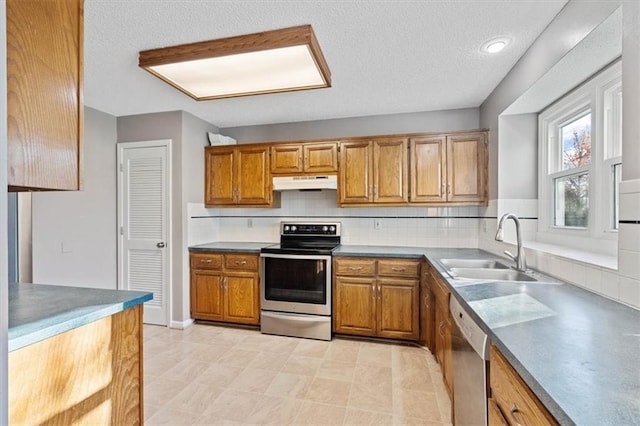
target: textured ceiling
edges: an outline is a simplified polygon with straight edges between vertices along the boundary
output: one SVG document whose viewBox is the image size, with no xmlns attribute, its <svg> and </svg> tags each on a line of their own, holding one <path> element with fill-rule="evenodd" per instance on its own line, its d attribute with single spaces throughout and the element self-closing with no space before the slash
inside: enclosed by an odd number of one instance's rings
<svg viewBox="0 0 640 426">
<path fill-rule="evenodd" d="M 182 109 L 220 127 L 289 122 L 372 115 L 476 107 L 480 105 L 564 5 L 567 0 L 470 0 L 374 1 L 356 0 L 272 1 L 164 0 L 85 0 L 85 105 L 117 116 Z M 225 37 L 304 24 L 312 25 L 331 70 L 333 88 L 197 102 L 136 66 L 140 50 Z M 507 49 L 495 56 L 479 51 L 482 44 L 495 37 L 507 37 L 512 40 Z"/>
</svg>

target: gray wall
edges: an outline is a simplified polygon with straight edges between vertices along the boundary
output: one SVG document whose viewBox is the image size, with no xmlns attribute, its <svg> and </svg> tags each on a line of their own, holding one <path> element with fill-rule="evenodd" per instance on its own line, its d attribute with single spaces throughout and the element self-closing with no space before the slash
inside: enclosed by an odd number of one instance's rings
<svg viewBox="0 0 640 426">
<path fill-rule="evenodd" d="M 18 204 L 17 193 L 10 193 L 8 196 L 8 204 L 7 208 L 8 212 L 8 251 L 8 278 L 9 282 L 17 282 L 18 272 Z"/>
<path fill-rule="evenodd" d="M 504 198 L 497 189 L 511 177 L 510 169 L 502 170 L 499 155 L 507 141 L 499 139 L 499 115 L 558 62 L 588 34 L 623 3 L 617 0 L 597 2 L 584 0 L 571 0 L 560 12 L 480 107 L 480 127 L 490 128 L 489 159 L 489 199 Z M 509 190 L 509 195 L 514 192 L 512 186 Z M 530 191 L 522 189 L 532 195 Z"/>
<path fill-rule="evenodd" d="M 538 167 L 537 114 L 519 114 L 517 115 L 502 115 L 499 120 L 499 138 L 500 142 L 497 162 L 500 173 L 500 178 L 498 192 L 498 199 L 538 199 L 537 187 Z"/>
<path fill-rule="evenodd" d="M 117 142 L 128 142 L 167 139 L 172 139 L 171 208 L 171 242 L 173 246 L 171 256 L 171 272 L 172 294 L 171 321 L 181 323 L 189 319 L 189 292 L 188 269 L 186 246 L 187 235 L 186 201 L 203 202 L 204 194 L 204 183 L 203 148 L 206 143 L 206 131 L 218 132 L 216 127 L 188 113 L 180 111 L 166 112 L 117 117 Z"/>
<path fill-rule="evenodd" d="M 411 133 L 437 131 L 448 131 L 477 129 L 479 125 L 479 111 L 476 107 L 465 109 L 421 112 L 325 120 L 228 128 L 219 129 L 222 134 L 233 137 L 239 142 L 266 141 L 282 141 L 306 139 L 332 138 L 400 133 Z"/>
<path fill-rule="evenodd" d="M 85 113 L 83 191 L 55 192 L 36 192 L 32 194 L 32 224 L 33 282 L 37 283 L 115 289 L 117 285 L 116 258 L 117 237 L 116 230 L 116 151 L 114 143 L 116 139 L 116 117 L 87 107 Z"/>
<path fill-rule="evenodd" d="M 182 275 L 180 280 L 182 295 L 181 301 L 182 305 L 181 317 L 175 317 L 177 321 L 185 321 L 190 319 L 189 257 L 186 248 L 189 244 L 188 237 L 189 218 L 187 208 L 187 203 L 204 203 L 204 147 L 208 145 L 207 132 L 219 133 L 218 128 L 186 112 L 182 112 L 182 198 L 180 205 L 182 209 L 181 234 L 181 255 Z"/>
</svg>

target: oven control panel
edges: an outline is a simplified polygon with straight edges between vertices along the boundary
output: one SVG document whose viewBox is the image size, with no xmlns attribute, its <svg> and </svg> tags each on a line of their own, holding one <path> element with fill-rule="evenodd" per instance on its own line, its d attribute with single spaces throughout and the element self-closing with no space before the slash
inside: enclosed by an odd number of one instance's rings
<svg viewBox="0 0 640 426">
<path fill-rule="evenodd" d="M 311 223 L 289 222 L 283 222 L 281 225 L 281 235 L 317 235 L 336 236 L 340 236 L 340 223 Z"/>
</svg>

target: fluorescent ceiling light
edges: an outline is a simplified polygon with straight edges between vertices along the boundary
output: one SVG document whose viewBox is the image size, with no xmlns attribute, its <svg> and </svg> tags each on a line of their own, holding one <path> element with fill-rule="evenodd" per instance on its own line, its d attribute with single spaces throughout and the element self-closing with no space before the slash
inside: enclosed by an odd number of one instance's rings
<svg viewBox="0 0 640 426">
<path fill-rule="evenodd" d="M 501 38 L 499 39 L 495 39 L 488 42 L 483 45 L 481 49 L 482 50 L 488 53 L 497 53 L 501 51 L 508 45 L 509 41 L 509 40 L 505 38 Z"/>
<path fill-rule="evenodd" d="M 139 52 L 139 66 L 197 100 L 203 100 L 329 87 L 331 86 L 330 72 L 310 25 L 303 26 L 189 44 L 150 50 Z"/>
</svg>

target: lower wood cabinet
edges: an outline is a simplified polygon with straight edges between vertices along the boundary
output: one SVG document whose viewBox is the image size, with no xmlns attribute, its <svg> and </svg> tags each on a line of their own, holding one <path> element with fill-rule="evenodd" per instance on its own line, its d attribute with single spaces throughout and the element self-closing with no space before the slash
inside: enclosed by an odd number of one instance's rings
<svg viewBox="0 0 640 426">
<path fill-rule="evenodd" d="M 435 300 L 429 284 L 429 275 L 431 267 L 428 263 L 423 263 L 420 284 L 420 337 L 419 342 L 422 346 L 426 346 L 432 353 L 435 353 Z"/>
<path fill-rule="evenodd" d="M 450 292 L 444 283 L 442 283 L 435 272 L 431 271 L 427 277 L 430 287 L 435 299 L 434 327 L 435 327 L 434 351 L 436 359 L 441 366 L 444 382 L 450 398 L 453 400 L 453 371 L 452 358 L 451 321 L 449 307 L 449 302 Z"/>
<path fill-rule="evenodd" d="M 258 324 L 260 319 L 259 288 L 259 255 L 254 254 L 221 253 L 209 252 L 205 253 L 200 252 L 190 254 L 191 276 L 191 317 L 197 319 L 248 324 Z"/>
<path fill-rule="evenodd" d="M 409 340 L 419 340 L 419 281 L 421 261 L 411 259 L 361 258 L 335 257 L 334 262 L 334 333 L 391 338 Z"/>
<path fill-rule="evenodd" d="M 489 420 L 489 425 L 559 425 L 557 422 L 496 347 L 492 345 L 490 349 L 490 395 L 488 408 Z"/>
</svg>

